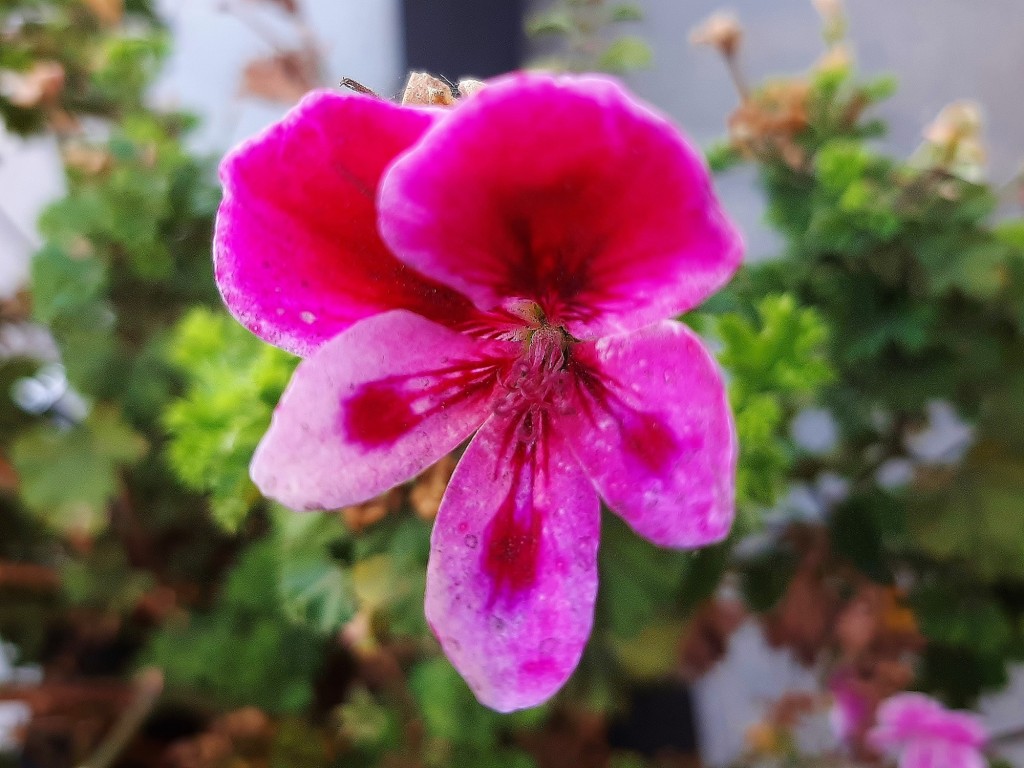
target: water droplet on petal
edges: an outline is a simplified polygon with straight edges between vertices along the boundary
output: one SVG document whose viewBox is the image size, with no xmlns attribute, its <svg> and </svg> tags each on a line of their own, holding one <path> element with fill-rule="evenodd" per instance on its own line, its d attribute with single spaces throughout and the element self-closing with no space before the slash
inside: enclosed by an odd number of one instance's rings
<svg viewBox="0 0 1024 768">
<path fill-rule="evenodd" d="M 303 311 L 300 315 L 301 320 L 307 324 L 311 324 L 317 320 L 316 316 L 314 313 L 307 311 Z"/>
<path fill-rule="evenodd" d="M 465 543 L 467 547 L 471 549 L 475 549 L 478 544 L 478 540 L 477 536 L 470 534 L 465 537 Z"/>
</svg>

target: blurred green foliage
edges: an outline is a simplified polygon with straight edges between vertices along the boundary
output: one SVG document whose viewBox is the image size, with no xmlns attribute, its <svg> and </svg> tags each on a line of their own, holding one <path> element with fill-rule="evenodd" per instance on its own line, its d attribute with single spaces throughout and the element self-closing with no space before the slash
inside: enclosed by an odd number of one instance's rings
<svg viewBox="0 0 1024 768">
<path fill-rule="evenodd" d="M 849 494 L 823 514 L 834 554 L 848 568 L 877 583 L 907 582 L 917 623 L 926 642 L 916 685 L 961 704 L 1004 679 L 1005 662 L 1024 653 L 1024 396 L 1024 221 L 990 222 L 998 202 L 991 186 L 965 177 L 939 153 L 905 162 L 882 154 L 869 141 L 884 128 L 866 110 L 893 90 L 890 79 L 863 82 L 845 65 L 767 84 L 744 101 L 732 125 L 745 128 L 708 154 L 715 169 L 755 163 L 768 201 L 768 219 L 785 243 L 779 258 L 744 268 L 729 289 L 685 319 L 712 342 L 727 376 L 739 434 L 738 523 L 729 541 L 693 554 L 658 550 L 606 514 L 600 557 L 601 583 L 594 632 L 576 677 L 546 707 L 505 717 L 484 710 L 441 654 L 423 619 L 422 599 L 431 523 L 404 488 L 373 509 L 296 516 L 261 499 L 248 477 L 248 464 L 297 360 L 256 340 L 225 313 L 215 292 L 209 250 L 218 195 L 212 164 L 185 149 L 190 117 L 151 111 L 143 95 L 167 48 L 167 38 L 147 2 L 132 0 L 112 20 L 82 0 L 0 0 L 0 69 L 27 76 L 40 62 L 60 65 L 63 81 L 37 100 L 0 95 L 0 113 L 11 128 L 27 132 L 48 127 L 59 132 L 70 189 L 39 223 L 46 241 L 33 261 L 30 313 L 3 322 L 46 326 L 56 340 L 70 389 L 34 411 L 7 399 L 0 410 L 1 461 L 18 477 L 0 490 L 0 559 L 52 568 L 61 581 L 59 593 L 0 600 L 0 635 L 18 641 L 28 658 L 88 668 L 72 648 L 53 649 L 52 634 L 70 625 L 111 626 L 119 659 L 105 674 L 121 675 L 144 663 L 163 669 L 170 701 L 205 717 L 199 732 L 230 710 L 253 705 L 273 717 L 271 766 L 531 766 L 550 734 L 621 711 L 633 687 L 677 670 L 680 639 L 697 610 L 732 573 L 755 611 L 774 608 L 796 571 L 797 554 L 783 545 L 752 556 L 733 553 L 737 541 L 757 532 L 791 486 L 830 473 L 849 480 Z M 562 36 L 568 68 L 635 69 L 651 59 L 643 41 L 607 32 L 640 16 L 632 5 L 566 0 L 531 20 L 530 33 Z M 975 430 L 968 455 L 927 462 L 909 450 L 934 401 L 948 402 Z M 809 455 L 789 434 L 792 418 L 809 405 L 831 411 L 840 437 L 828 455 Z M 0 379 L 7 388 L 38 378 L 47 355 L 27 353 L 0 360 Z M 912 463 L 910 482 L 897 489 L 878 483 L 879 470 L 893 459 Z M 642 767 L 640 756 L 613 755 L 611 765 Z M 104 131 L 84 130 L 85 119 L 101 120 Z M 798 110 L 778 119 L 782 102 Z"/>
<path fill-rule="evenodd" d="M 558 52 L 535 61 L 533 65 L 541 68 L 576 71 L 602 71 L 620 74 L 649 67 L 653 58 L 652 50 L 643 38 L 632 34 L 615 35 L 613 31 L 623 24 L 642 20 L 643 12 L 639 5 L 631 3 L 610 3 L 605 0 L 555 0 L 526 20 L 526 33 L 540 41 L 550 37 L 558 42 Z"/>
</svg>

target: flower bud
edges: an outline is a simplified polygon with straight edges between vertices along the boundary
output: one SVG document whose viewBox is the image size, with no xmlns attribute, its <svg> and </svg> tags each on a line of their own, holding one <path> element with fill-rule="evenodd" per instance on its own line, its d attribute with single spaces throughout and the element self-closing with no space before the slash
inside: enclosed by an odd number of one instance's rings
<svg viewBox="0 0 1024 768">
<path fill-rule="evenodd" d="M 455 98 L 449 85 L 443 81 L 429 74 L 421 72 L 411 72 L 402 99 L 402 105 L 422 105 L 449 106 L 455 103 Z"/>
<path fill-rule="evenodd" d="M 743 30 L 736 15 L 730 12 L 715 12 L 691 32 L 690 41 L 696 45 L 706 45 L 717 49 L 728 58 L 733 57 L 738 50 L 743 37 Z"/>
</svg>

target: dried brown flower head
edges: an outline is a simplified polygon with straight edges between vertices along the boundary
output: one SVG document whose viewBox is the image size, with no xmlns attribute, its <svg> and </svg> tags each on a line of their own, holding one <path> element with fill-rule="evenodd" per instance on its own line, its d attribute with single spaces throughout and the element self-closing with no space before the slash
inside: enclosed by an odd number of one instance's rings
<svg viewBox="0 0 1024 768">
<path fill-rule="evenodd" d="M 801 79 L 789 79 L 771 82 L 743 102 L 730 117 L 728 122 L 730 139 L 734 147 L 745 156 L 751 157 L 780 156 L 792 168 L 801 168 L 806 160 L 805 153 L 795 139 L 809 124 L 808 112 L 809 84 Z"/>
<path fill-rule="evenodd" d="M 715 13 L 691 31 L 690 42 L 696 45 L 704 45 L 715 48 L 728 58 L 732 57 L 737 53 L 743 37 L 743 31 L 737 16 L 731 12 L 721 11 Z"/>
<path fill-rule="evenodd" d="M 52 61 L 38 61 L 31 69 L 24 73 L 9 71 L 0 72 L 0 93 L 16 106 L 28 109 L 53 104 L 63 91 L 65 83 L 65 71 L 60 63 Z"/>
</svg>

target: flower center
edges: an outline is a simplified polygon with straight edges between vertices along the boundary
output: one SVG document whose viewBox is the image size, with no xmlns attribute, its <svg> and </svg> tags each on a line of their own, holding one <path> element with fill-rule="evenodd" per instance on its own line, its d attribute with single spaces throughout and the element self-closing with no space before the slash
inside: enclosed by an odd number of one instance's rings
<svg viewBox="0 0 1024 768">
<path fill-rule="evenodd" d="M 499 392 L 495 400 L 494 409 L 497 414 L 519 416 L 519 422 L 516 432 L 517 439 L 528 444 L 534 441 L 550 411 L 565 412 L 569 406 L 570 373 L 568 369 L 573 339 L 564 328 L 543 324 L 525 330 L 523 352 L 499 378 Z"/>
</svg>

